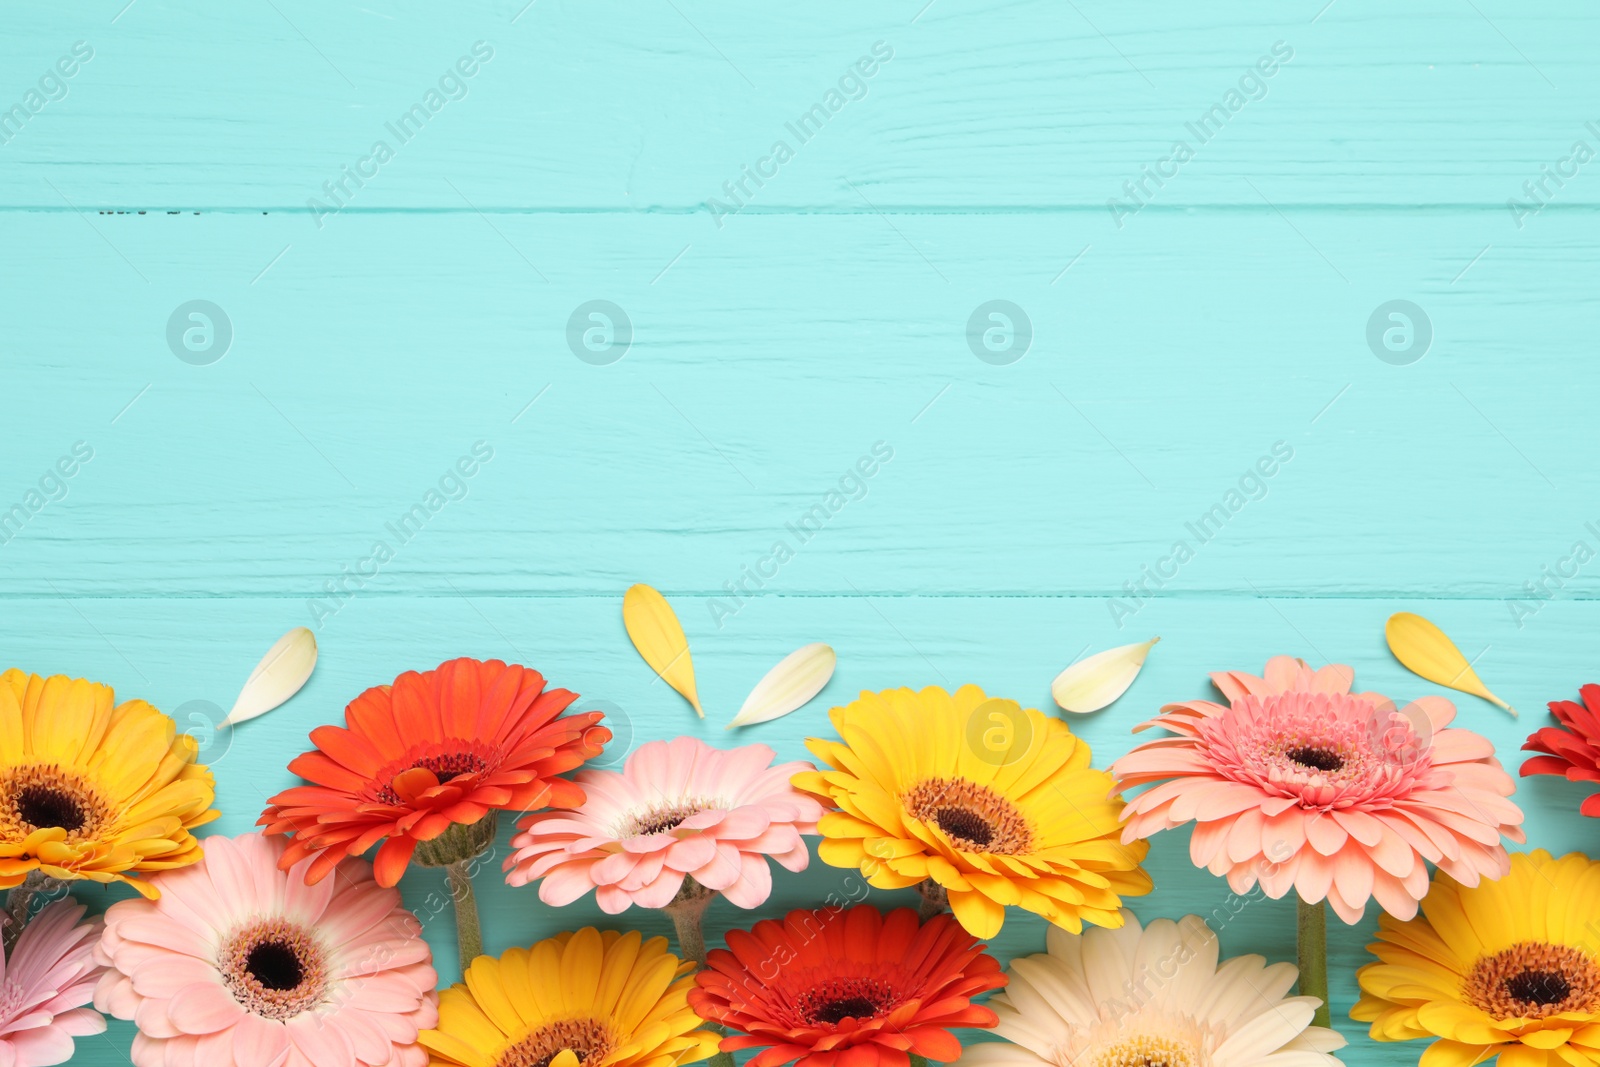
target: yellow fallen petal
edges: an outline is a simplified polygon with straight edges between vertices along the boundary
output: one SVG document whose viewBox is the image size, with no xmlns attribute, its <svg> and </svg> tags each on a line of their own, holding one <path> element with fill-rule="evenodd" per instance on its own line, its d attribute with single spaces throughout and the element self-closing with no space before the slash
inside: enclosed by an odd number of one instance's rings
<svg viewBox="0 0 1600 1067">
<path fill-rule="evenodd" d="M 726 729 L 774 720 L 800 708 L 814 698 L 827 684 L 835 670 L 837 654 L 828 644 L 813 642 L 788 655 L 766 674 L 747 697 L 739 712 Z"/>
<path fill-rule="evenodd" d="M 1145 642 L 1117 647 L 1095 654 L 1069 666 L 1059 674 L 1052 684 L 1052 695 L 1059 706 L 1072 713 L 1088 713 L 1104 708 L 1120 697 L 1131 685 L 1141 670 L 1149 651 L 1161 639 L 1157 637 Z"/>
<path fill-rule="evenodd" d="M 705 718 L 698 699 L 692 662 L 687 639 L 674 611 L 659 591 L 645 584 L 636 584 L 626 591 L 623 606 L 623 620 L 631 641 L 647 664 L 665 681 L 689 701 L 699 717 Z"/>
<path fill-rule="evenodd" d="M 1465 657 L 1447 635 L 1429 620 L 1413 613 L 1400 612 L 1391 616 L 1386 625 L 1385 633 L 1390 650 L 1405 667 L 1425 679 L 1440 685 L 1478 696 L 1501 707 L 1516 717 L 1516 710 L 1489 690 L 1478 677 Z"/>
<path fill-rule="evenodd" d="M 232 726 L 271 711 L 286 702 L 304 686 L 311 674 L 317 661 L 318 649 L 314 635 L 307 627 L 296 627 L 281 637 L 253 669 L 222 726 Z"/>
</svg>

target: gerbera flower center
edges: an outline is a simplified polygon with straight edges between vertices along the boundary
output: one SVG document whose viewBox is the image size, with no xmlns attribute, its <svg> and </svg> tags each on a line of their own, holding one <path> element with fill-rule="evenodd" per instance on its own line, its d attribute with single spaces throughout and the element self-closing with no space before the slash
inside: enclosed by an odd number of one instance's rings
<svg viewBox="0 0 1600 1067">
<path fill-rule="evenodd" d="M 224 944 L 217 965 L 227 989 L 246 1010 L 269 1019 L 284 1021 L 320 1004 L 328 994 L 329 982 L 326 954 L 320 942 L 309 931 L 287 920 L 276 918 L 253 922 L 236 931 Z"/>
<path fill-rule="evenodd" d="M 830 980 L 802 993 L 796 1003 L 801 1017 L 809 1025 L 825 1024 L 832 1026 L 847 1018 L 862 1020 L 874 1018 L 894 1006 L 897 1000 L 893 990 L 887 983 L 874 978 L 855 977 Z"/>
<path fill-rule="evenodd" d="M 267 941 L 256 944 L 246 955 L 245 970 L 248 975 L 268 990 L 282 991 L 295 989 L 301 984 L 304 974 L 300 960 L 291 944 L 281 941 Z"/>
<path fill-rule="evenodd" d="M 571 1050 L 581 1064 L 600 1059 L 617 1044 L 609 1027 L 596 1019 L 568 1019 L 549 1023 L 531 1032 L 520 1040 L 506 1048 L 495 1062 L 495 1067 L 547 1067 L 562 1051 Z"/>
<path fill-rule="evenodd" d="M 112 810 L 83 779 L 52 765 L 36 765 L 15 768 L 0 788 L 0 839 L 19 841 L 38 829 L 57 828 L 64 830 L 72 841 L 94 836 L 113 815 Z"/>
<path fill-rule="evenodd" d="M 86 821 L 86 814 L 73 796 L 63 790 L 46 786 L 29 786 L 18 792 L 16 799 L 17 813 L 23 821 L 35 827 L 58 827 L 70 832 L 81 830 Z"/>
<path fill-rule="evenodd" d="M 689 818 L 706 810 L 725 809 L 731 806 L 728 802 L 719 798 L 703 797 L 688 797 L 655 805 L 643 810 L 629 813 L 617 831 L 618 838 L 630 838 L 668 832 L 676 828 Z"/>
<path fill-rule="evenodd" d="M 1343 767 L 1345 760 L 1339 753 L 1329 748 L 1303 746 L 1286 751 L 1288 758 L 1304 767 L 1325 772 L 1338 771 Z"/>
<path fill-rule="evenodd" d="M 1228 778 L 1258 787 L 1275 796 L 1293 797 L 1308 808 L 1327 809 L 1391 800 L 1409 793 L 1432 772 L 1432 758 L 1425 739 L 1418 735 L 1415 722 L 1402 713 L 1365 695 L 1289 691 L 1261 696 L 1248 694 L 1234 701 L 1226 713 L 1200 723 L 1198 740 L 1210 763 Z"/>
<path fill-rule="evenodd" d="M 1575 947 L 1538 942 L 1520 942 L 1501 952 L 1479 959 L 1465 980 L 1462 997 L 1496 1019 L 1524 1018 L 1539 1019 L 1567 1011 L 1590 1012 L 1600 1008 L 1600 967 L 1590 955 Z"/>
<path fill-rule="evenodd" d="M 1146 1033 L 1118 1043 L 1100 1052 L 1092 1061 L 1092 1067 L 1205 1067 L 1205 1062 L 1190 1043 L 1160 1034 Z"/>
<path fill-rule="evenodd" d="M 928 778 L 916 784 L 901 797 L 902 803 L 909 814 L 922 821 L 939 827 L 957 847 L 970 852 L 1014 855 L 1032 851 L 1033 835 L 1028 822 L 1012 802 L 992 789 L 962 778 Z"/>
<path fill-rule="evenodd" d="M 473 752 L 459 751 L 442 753 L 421 757 L 389 774 L 388 779 L 392 783 L 394 777 L 407 770 L 422 769 L 430 771 L 442 785 L 464 774 L 479 774 L 490 768 L 488 762 Z M 378 790 L 378 799 L 385 803 L 398 804 L 402 800 L 391 783 Z"/>
</svg>

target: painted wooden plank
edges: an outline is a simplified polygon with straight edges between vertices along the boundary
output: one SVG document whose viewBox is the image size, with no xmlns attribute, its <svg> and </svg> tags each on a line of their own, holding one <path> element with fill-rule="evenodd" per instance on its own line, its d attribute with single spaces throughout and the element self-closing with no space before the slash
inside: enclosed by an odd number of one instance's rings
<svg viewBox="0 0 1600 1067">
<path fill-rule="evenodd" d="M 1594 596 L 1596 570 L 1572 557 L 1576 541 L 1595 551 L 1597 443 L 1576 397 L 1594 386 L 1592 220 L 1486 250 L 1499 219 L 1490 211 L 1405 216 L 1386 212 L 1160 215 L 1071 261 L 1086 236 L 1062 220 L 1027 217 L 753 217 L 706 243 L 686 217 L 351 218 L 311 243 L 277 217 L 0 216 L 7 244 L 53 252 L 6 262 L 4 359 L 14 403 L 0 430 L 7 589 L 21 595 L 285 595 L 304 603 L 357 570 L 369 577 L 360 595 L 596 591 L 645 577 L 679 591 L 1008 593 L 1022 595 L 1356 594 L 1394 590 L 1436 596 Z M 1429 353 L 1411 365 L 1385 363 L 1367 345 L 1368 316 L 1395 298 L 1418 301 L 1433 324 Z M 968 346 L 969 315 L 996 297 L 1018 302 L 1033 324 L 1029 351 L 1010 366 L 987 363 Z M 233 338 L 219 363 L 191 366 L 168 346 L 169 317 L 196 297 L 225 307 Z M 595 366 L 569 348 L 568 319 L 593 298 L 625 307 L 634 339 L 621 361 Z M 79 441 L 95 456 L 60 488 L 39 481 Z"/>
<path fill-rule="evenodd" d="M 283 767 L 313 725 L 338 719 L 344 703 L 367 686 L 461 653 L 503 657 L 532 665 L 612 714 L 620 740 L 607 760 L 646 740 L 692 733 L 715 745 L 766 742 L 784 758 L 805 758 L 803 736 L 831 736 L 825 709 L 864 689 L 973 683 L 1049 710 L 1048 682 L 1074 655 L 1119 641 L 1100 602 L 1087 598 L 788 598 L 759 601 L 721 632 L 689 626 L 707 718 L 703 723 L 638 660 L 621 629 L 619 588 L 587 597 L 402 597 L 354 602 L 324 633 L 318 673 L 293 703 L 228 735 L 208 734 L 205 702 L 225 708 L 261 650 L 299 615 L 292 599 L 15 599 L 6 604 L 8 664 L 89 675 L 151 700 L 195 728 L 216 768 L 224 834 L 248 830 L 266 798 L 293 780 Z M 1552 603 L 1540 617 L 1537 639 L 1497 626 L 1492 604 L 1362 599 L 1286 600 L 1214 597 L 1155 603 L 1139 618 L 1140 634 L 1164 635 L 1131 691 L 1109 710 L 1071 719 L 1102 767 L 1135 742 L 1128 729 L 1167 701 L 1205 695 L 1212 669 L 1255 669 L 1276 652 L 1350 663 L 1362 685 L 1406 699 L 1436 690 L 1400 669 L 1383 647 L 1381 622 L 1394 610 L 1424 608 L 1476 656 L 1484 680 L 1523 711 L 1519 722 L 1474 697 L 1459 697 L 1459 723 L 1489 735 L 1507 766 L 1520 765 L 1518 747 L 1528 731 L 1548 721 L 1542 702 L 1571 697 L 1587 681 L 1598 606 L 1591 602 Z M 1158 889 L 1132 904 L 1142 917 L 1216 913 L 1226 953 L 1259 952 L 1273 959 L 1293 958 L 1293 907 L 1283 902 L 1229 899 L 1224 883 L 1191 866 L 1183 833 L 1158 836 L 1148 863 Z M 827 640 L 839 650 L 838 673 L 818 701 L 785 719 L 729 734 L 722 729 L 750 687 L 781 655 L 808 640 Z M 659 917 L 633 912 L 607 919 L 587 900 L 559 910 L 541 905 L 531 890 L 506 888 L 487 870 L 478 880 L 491 952 L 590 922 L 669 933 Z M 1369 1044 L 1345 1014 L 1355 994 L 1352 975 L 1376 924 L 1373 918 L 1352 929 L 1332 924 L 1332 968 L 1337 1024 L 1357 1042 L 1346 1063 L 1414 1064 L 1420 1046 Z M 1517 800 L 1531 811 L 1530 844 L 1560 852 L 1589 846 L 1593 827 L 1575 813 L 1582 788 L 1541 777 L 1520 782 Z M 779 877 L 762 917 L 860 891 L 847 872 L 816 864 L 799 876 Z M 443 881 L 427 871 L 411 871 L 403 883 L 408 904 L 425 914 L 442 976 L 454 975 L 453 926 L 439 904 Z M 1041 950 L 1043 922 L 1016 912 L 992 947 L 1001 957 Z M 115 1025 L 108 1039 L 84 1041 L 76 1063 L 118 1064 L 132 1031 Z M 707 916 L 710 939 L 752 919 L 720 903 Z M 81 886 L 77 895 L 97 908 L 118 894 Z M 910 895 L 874 891 L 867 898 L 883 906 L 906 902 Z M 704 611 L 692 598 L 679 598 L 680 611 L 691 621 Z"/>
<path fill-rule="evenodd" d="M 831 2 L 759 17 L 718 3 L 632 4 L 474 0 L 438 9 L 416 4 L 323 5 L 297 0 L 220 12 L 197 0 L 99 0 L 91 5 L 13 10 L 0 49 L 0 108 L 24 105 L 0 139 L 0 204 L 47 209 L 273 209 L 315 229 L 308 201 L 359 211 L 388 208 L 695 211 L 705 234 L 716 232 L 709 200 L 760 211 L 998 210 L 1037 206 L 1084 209 L 1098 230 L 1115 232 L 1107 201 L 1164 210 L 1214 204 L 1491 205 L 1511 228 L 1508 199 L 1559 211 L 1600 199 L 1585 162 L 1600 146 L 1593 100 L 1600 77 L 1589 57 L 1595 13 L 1579 0 L 1540 5 L 1429 0 L 1398 9 L 1379 0 L 1234 1 L 1222 12 L 1169 2 L 1132 8 L 1107 2 L 924 0 L 865 6 Z M 94 54 L 87 63 L 70 61 L 76 41 Z"/>
</svg>

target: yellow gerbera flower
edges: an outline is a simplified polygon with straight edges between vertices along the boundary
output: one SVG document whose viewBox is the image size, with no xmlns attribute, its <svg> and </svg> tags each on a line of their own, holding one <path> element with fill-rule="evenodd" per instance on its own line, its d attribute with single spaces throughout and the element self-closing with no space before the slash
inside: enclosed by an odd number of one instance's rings
<svg viewBox="0 0 1600 1067">
<path fill-rule="evenodd" d="M 1600 1063 L 1600 864 L 1576 852 L 1554 860 L 1547 851 L 1511 855 L 1511 873 L 1500 879 L 1466 887 L 1441 871 L 1421 903 L 1421 916 L 1405 922 L 1381 914 L 1378 941 L 1368 947 L 1381 961 L 1363 966 L 1357 976 L 1363 995 L 1351 1012 L 1352 1019 L 1371 1023 L 1370 1036 L 1379 1041 L 1435 1038 L 1420 1060 L 1427 1067 L 1469 1067 L 1498 1057 L 1499 1067 L 1557 1067 Z"/>
<path fill-rule="evenodd" d="M 201 858 L 200 845 L 189 831 L 215 818 L 213 778 L 206 767 L 195 762 L 199 746 L 191 736 L 178 733 L 172 719 L 141 699 L 115 704 L 112 687 L 61 675 L 44 677 L 13 669 L 0 673 L 0 889 L 21 885 L 34 870 L 57 879 L 128 883 L 149 899 L 159 895 L 156 889 L 133 875 L 191 865 Z"/>
<path fill-rule="evenodd" d="M 716 1051 L 719 1036 L 698 1028 L 702 1022 L 687 1002 L 695 964 L 669 953 L 664 937 L 644 941 L 638 932 L 621 933 L 587 928 L 536 943 L 531 949 L 513 948 L 498 958 L 480 956 L 470 965 L 464 981 L 440 993 L 438 1029 L 421 1031 L 418 1040 L 431 1053 L 431 1064 L 476 1067 L 669 1067 L 705 1059 Z"/>
<path fill-rule="evenodd" d="M 819 821 L 819 856 L 834 867 L 859 868 L 874 887 L 893 890 L 929 881 L 947 893 L 952 911 L 965 929 L 979 938 L 993 937 L 1002 928 L 1005 904 L 1020 906 L 1076 933 L 1086 921 L 1108 927 L 1122 926 L 1121 897 L 1149 893 L 1152 882 L 1139 866 L 1149 847 L 1143 841 L 1121 844 L 1119 818 L 1122 806 L 1109 773 L 1089 768 L 1091 752 L 1061 721 L 1008 700 L 992 699 L 970 684 L 950 694 L 936 687 L 863 693 L 858 701 L 832 710 L 831 719 L 843 742 L 808 739 L 808 748 L 833 770 L 798 773 L 792 783 L 840 809 Z"/>
</svg>

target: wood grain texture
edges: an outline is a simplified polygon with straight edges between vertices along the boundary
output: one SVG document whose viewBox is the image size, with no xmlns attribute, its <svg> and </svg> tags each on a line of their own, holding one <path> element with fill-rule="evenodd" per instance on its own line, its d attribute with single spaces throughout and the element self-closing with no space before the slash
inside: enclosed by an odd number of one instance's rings
<svg viewBox="0 0 1600 1067">
<path fill-rule="evenodd" d="M 1460 721 L 1491 736 L 1508 767 L 1544 707 L 1588 681 L 1600 608 L 1600 449 L 1590 428 L 1600 197 L 1595 12 L 1587 4 L 1474 0 L 1151 3 L 941 0 L 760 10 L 707 0 L 215 5 L 163 0 L 101 0 L 69 8 L 13 4 L 0 43 L 0 371 L 0 571 L 9 664 L 102 679 L 179 715 L 217 767 L 223 833 L 247 831 L 308 733 L 366 687 L 462 653 L 528 662 L 613 715 L 613 763 L 641 741 L 691 732 L 715 744 L 763 740 L 788 759 L 858 690 L 968 682 L 1046 708 L 1049 680 L 1080 652 L 1162 635 L 1135 687 L 1109 710 L 1073 720 L 1104 766 L 1133 743 L 1127 729 L 1166 701 L 1205 694 L 1209 670 L 1256 669 L 1275 652 L 1353 664 L 1363 685 L 1403 697 L 1433 691 L 1396 665 L 1381 642 L 1388 613 L 1414 609 L 1440 622 L 1523 721 L 1463 696 Z M 1280 901 L 1229 902 L 1224 884 L 1191 866 L 1183 833 L 1156 839 L 1140 916 L 1219 915 L 1225 952 L 1293 958 L 1293 908 Z M 669 593 L 693 646 L 706 723 L 647 672 L 620 627 L 621 592 L 641 580 Z M 273 638 L 314 624 L 324 655 L 310 686 L 284 709 L 219 736 L 209 726 Z M 729 735 L 720 728 L 777 658 L 813 639 L 837 648 L 840 670 L 818 701 L 788 718 Z M 587 901 L 556 911 L 486 873 L 478 880 L 491 952 L 592 921 L 668 932 L 654 914 L 606 919 Z M 1414 1064 L 1421 1045 L 1375 1045 L 1346 1017 L 1371 920 L 1331 932 L 1332 998 L 1351 1064 Z M 1533 844 L 1562 852 L 1591 846 L 1575 786 L 1538 778 L 1519 784 Z M 1422 306 L 1434 334 L 1425 358 L 1402 366 L 1379 360 L 1366 336 L 1375 308 L 1399 298 Z M 1021 306 L 1033 329 L 1025 358 L 996 366 L 969 347 L 969 317 L 996 298 Z M 171 348 L 168 319 L 196 298 L 219 305 L 234 335 L 221 361 L 193 366 Z M 569 318 L 594 299 L 625 309 L 632 346 L 611 364 L 569 341 Z M 818 865 L 777 883 L 763 916 L 859 891 L 847 873 Z M 417 870 L 403 884 L 450 979 L 456 966 L 440 876 Z M 993 948 L 1003 959 L 1043 947 L 1042 922 L 1014 913 Z M 132 1028 L 118 1023 L 74 1057 L 90 1067 L 125 1064 Z M 709 913 L 710 939 L 754 918 L 720 904 Z M 839 83 L 881 41 L 871 75 Z M 95 909 L 117 894 L 81 888 Z"/>
<path fill-rule="evenodd" d="M 1569 399 L 1591 376 L 1586 337 L 1595 317 L 1590 221 L 1491 250 L 1458 279 L 1498 220 L 1492 213 L 1278 215 L 1244 211 L 1144 218 L 1058 279 L 1081 235 L 1029 216 L 749 217 L 704 244 L 689 217 L 352 217 L 304 247 L 298 226 L 263 216 L 142 217 L 0 216 L 9 239 L 53 255 L 5 267 L 13 312 L 4 344 L 15 387 L 36 397 L 0 425 L 7 504 L 77 439 L 96 449 L 64 500 L 43 509 L 5 546 L 17 593 L 107 595 L 316 595 L 357 563 L 477 440 L 496 454 L 364 592 L 612 592 L 646 576 L 665 590 L 713 593 L 788 542 L 797 556 L 766 582 L 769 591 L 1115 594 L 1159 565 L 1167 596 L 1212 592 L 1515 597 L 1589 533 L 1598 445 Z M 172 357 L 164 333 L 171 310 L 193 296 L 216 300 L 233 320 L 234 347 L 220 363 L 196 368 Z M 1419 301 L 1435 323 L 1431 354 L 1408 367 L 1379 362 L 1363 336 L 1372 309 L 1396 295 Z M 1034 346 L 1018 364 L 994 367 L 973 357 L 964 332 L 973 308 L 1000 294 L 1021 304 L 1034 322 Z M 609 367 L 575 359 L 565 335 L 572 309 L 596 296 L 620 303 L 635 324 L 633 349 Z M 803 545 L 787 528 L 820 504 L 879 440 L 895 455 Z M 1294 458 L 1241 494 L 1239 480 L 1280 441 Z M 1593 568 L 1566 582 L 1560 595 L 1594 595 Z M 1184 540 L 1195 559 L 1162 564 Z M 1199 522 L 1219 502 L 1237 511 Z"/>
<path fill-rule="evenodd" d="M 1196 156 L 1156 199 L 1167 206 L 1261 203 L 1250 181 L 1276 203 L 1501 206 L 1545 165 L 1554 166 L 1598 119 L 1587 8 L 1578 0 L 1543 5 L 1425 0 L 1399 10 L 1378 0 L 1298 1 L 1236 0 L 1215 11 L 1167 0 L 1133 9 L 1106 2 L 936 0 L 865 6 L 832 1 L 751 19 L 724 4 L 474 0 L 440 9 L 417 3 L 327 6 L 296 0 L 220 14 L 199 1 L 142 0 L 111 24 L 125 0 L 103 0 L 70 14 L 39 8 L 17 12 L 0 52 L 17 96 L 78 39 L 95 49 L 62 101 L 49 103 L 3 151 L 17 163 L 0 174 L 0 200 L 35 207 L 307 210 L 305 202 L 385 139 L 396 156 L 351 196 L 351 208 L 696 211 L 784 139 L 796 155 L 754 199 L 759 210 L 867 212 L 863 197 L 878 205 L 955 211 L 1079 206 L 1096 210 L 1184 139 Z M 856 100 L 846 95 L 805 141 L 786 130 L 879 41 L 894 52 Z M 458 90 L 443 92 L 419 133 L 404 142 L 387 129 L 481 40 L 495 55 Z M 1294 56 L 1259 89 L 1238 84 L 1279 40 Z M 1204 143 L 1186 128 L 1233 90 L 1241 97 Z M 1577 177 L 1554 197 L 1561 205 L 1595 205 L 1600 184 Z"/>
</svg>

